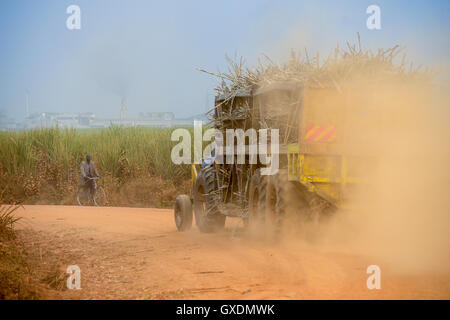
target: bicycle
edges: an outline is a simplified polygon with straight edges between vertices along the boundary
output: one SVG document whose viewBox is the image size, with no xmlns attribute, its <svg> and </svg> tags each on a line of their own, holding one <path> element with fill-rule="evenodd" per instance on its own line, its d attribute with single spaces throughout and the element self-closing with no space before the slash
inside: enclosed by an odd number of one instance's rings
<svg viewBox="0 0 450 320">
<path fill-rule="evenodd" d="M 78 186 L 77 199 L 78 205 L 83 206 L 90 205 L 88 204 L 92 203 L 96 206 L 102 206 L 106 205 L 106 194 L 102 186 L 99 186 L 94 182 L 100 178 L 98 177 L 86 177 L 90 180 L 93 180 L 94 184 L 94 194 L 92 195 L 86 183 L 83 185 Z"/>
</svg>

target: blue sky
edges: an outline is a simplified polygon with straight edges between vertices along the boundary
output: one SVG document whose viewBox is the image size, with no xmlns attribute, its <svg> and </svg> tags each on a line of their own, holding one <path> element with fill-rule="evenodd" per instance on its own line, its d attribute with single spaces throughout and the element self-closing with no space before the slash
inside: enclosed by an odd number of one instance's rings
<svg viewBox="0 0 450 320">
<path fill-rule="evenodd" d="M 101 116 L 118 117 L 120 113 L 120 102 L 123 95 L 127 98 L 129 116 L 137 116 L 138 112 L 171 111 L 182 117 L 203 113 L 212 102 L 214 79 L 194 69 L 198 67 L 213 71 L 225 68 L 225 55 L 242 55 L 251 66 L 263 52 L 280 61 L 288 57 L 290 48 L 303 50 L 306 46 L 312 53 L 319 49 L 324 56 L 339 42 L 356 41 L 356 33 L 360 32 L 363 46 L 371 48 L 392 46 L 396 44 L 405 45 L 408 57 L 418 64 L 445 68 L 438 79 L 445 81 L 449 80 L 450 26 L 450 1 L 372 1 L 358 0 L 336 1 L 270 1 L 264 0 L 230 1 L 72 0 L 1 0 L 0 8 L 0 110 L 18 120 L 25 115 L 25 89 L 30 91 L 30 112 L 92 111 Z M 366 25 L 366 7 L 375 3 L 381 7 L 381 30 L 367 30 Z M 81 30 L 67 30 L 66 25 L 66 7 L 76 3 L 81 9 Z"/>
</svg>

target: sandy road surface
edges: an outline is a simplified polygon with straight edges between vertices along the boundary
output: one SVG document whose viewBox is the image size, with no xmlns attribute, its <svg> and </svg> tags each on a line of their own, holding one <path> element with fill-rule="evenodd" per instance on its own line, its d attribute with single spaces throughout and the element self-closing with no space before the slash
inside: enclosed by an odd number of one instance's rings
<svg viewBox="0 0 450 320">
<path fill-rule="evenodd" d="M 268 245 L 232 233 L 234 221 L 230 220 L 225 231 L 219 234 L 202 234 L 194 227 L 187 233 L 177 233 L 173 220 L 173 211 L 163 209 L 111 208 L 56 206 L 27 206 L 18 213 L 23 217 L 20 223 L 21 229 L 29 230 L 25 235 L 29 246 L 38 252 L 43 262 L 58 259 L 62 268 L 73 263 L 81 268 L 81 290 L 49 291 L 48 298 L 79 299 L 283 299 L 357 299 L 450 298 L 450 275 L 405 275 L 395 274 L 382 264 L 382 290 L 368 290 L 366 286 L 366 269 L 368 265 L 380 263 L 369 258 L 316 247 L 305 243 Z"/>
</svg>

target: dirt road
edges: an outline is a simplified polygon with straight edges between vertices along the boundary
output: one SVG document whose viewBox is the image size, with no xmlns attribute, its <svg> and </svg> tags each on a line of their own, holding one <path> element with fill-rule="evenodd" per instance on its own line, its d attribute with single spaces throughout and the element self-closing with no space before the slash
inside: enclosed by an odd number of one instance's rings
<svg viewBox="0 0 450 320">
<path fill-rule="evenodd" d="M 369 258 L 331 250 L 304 243 L 269 245 L 258 242 L 233 232 L 236 221 L 230 220 L 225 231 L 219 234 L 201 234 L 194 226 L 190 232 L 177 233 L 173 220 L 173 211 L 164 209 L 110 208 L 56 206 L 26 206 L 17 213 L 23 217 L 19 226 L 23 231 L 28 246 L 38 253 L 43 264 L 58 261 L 62 271 L 69 265 L 78 265 L 81 269 L 81 290 L 49 290 L 46 298 L 79 299 L 396 299 L 411 298 L 450 299 L 450 275 L 403 275 L 395 273 L 378 261 L 374 261 Z M 378 264 L 382 269 L 381 290 L 368 290 L 366 284 L 367 279 L 366 268 L 372 264 Z"/>
</svg>

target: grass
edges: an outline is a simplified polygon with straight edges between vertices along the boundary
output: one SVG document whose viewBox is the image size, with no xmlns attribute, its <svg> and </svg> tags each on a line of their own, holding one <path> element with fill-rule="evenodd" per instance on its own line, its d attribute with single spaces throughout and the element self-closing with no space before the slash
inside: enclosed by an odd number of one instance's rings
<svg viewBox="0 0 450 320">
<path fill-rule="evenodd" d="M 27 234 L 23 234 L 24 230 L 19 231 L 15 229 L 15 224 L 21 219 L 14 214 L 17 209 L 21 207 L 20 205 L 5 205 L 0 201 L 0 300 L 20 300 L 39 299 L 45 291 L 51 289 L 60 291 L 65 289 L 65 280 L 67 276 L 58 266 L 57 261 L 51 260 L 44 263 L 39 258 L 34 245 L 30 246 L 29 241 L 27 246 Z"/>
<path fill-rule="evenodd" d="M 1 202 L 0 204 L 0 238 L 8 240 L 13 239 L 15 235 L 14 230 L 14 225 L 20 218 L 14 216 L 13 212 L 19 208 L 19 206 L 15 205 L 1 205 Z"/>
<path fill-rule="evenodd" d="M 28 256 L 23 244 L 17 239 L 14 225 L 20 218 L 14 216 L 14 211 L 21 207 L 17 205 L 3 205 L 0 200 L 0 300 L 9 299 L 34 299 L 38 298 L 38 291 L 33 279 L 28 260 Z"/>
<path fill-rule="evenodd" d="M 164 206 L 169 205 L 171 196 L 163 195 L 164 190 L 170 189 L 174 192 L 182 191 L 190 177 L 190 167 L 174 165 L 170 159 L 171 148 L 177 143 L 170 140 L 172 129 L 166 128 L 143 128 L 114 126 L 106 129 L 93 129 L 83 130 L 51 128 L 12 132 L 0 132 L 0 190 L 4 190 L 2 197 L 8 203 L 22 202 L 29 203 L 53 203 L 74 204 L 74 196 L 78 184 L 80 163 L 87 153 L 91 154 L 98 170 L 102 176 L 112 205 L 125 205 L 133 200 L 132 191 L 125 188 L 139 189 L 138 182 L 151 192 L 151 184 L 157 184 L 159 192 L 158 199 L 153 199 L 151 194 L 147 194 L 148 200 L 134 205 L 149 205 Z"/>
</svg>

